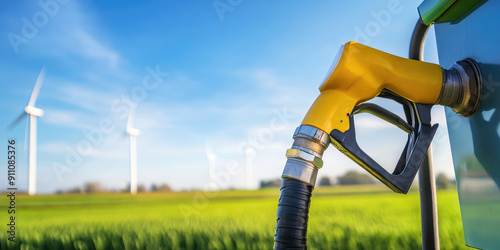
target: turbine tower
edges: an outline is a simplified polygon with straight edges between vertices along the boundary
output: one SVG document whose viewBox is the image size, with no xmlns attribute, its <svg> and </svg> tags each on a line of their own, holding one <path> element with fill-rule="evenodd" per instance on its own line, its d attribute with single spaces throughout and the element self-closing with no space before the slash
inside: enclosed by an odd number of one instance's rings
<svg viewBox="0 0 500 250">
<path fill-rule="evenodd" d="M 136 140 L 138 135 L 140 135 L 140 130 L 132 127 L 132 125 L 134 117 L 135 109 L 135 105 L 130 106 L 129 115 L 127 122 L 126 133 L 130 138 L 130 193 L 134 195 L 137 193 L 137 140 Z"/>
<path fill-rule="evenodd" d="M 249 148 L 248 147 L 245 151 L 245 160 L 246 180 L 246 186 L 247 190 L 249 190 L 253 189 L 252 183 L 253 181 L 253 169 L 252 162 L 254 158 L 254 153 L 252 152 L 253 150 Z"/>
<path fill-rule="evenodd" d="M 216 190 L 215 175 L 215 162 L 217 158 L 216 156 L 213 152 L 208 144 L 206 144 L 206 155 L 209 162 L 209 191 L 214 191 Z"/>
<path fill-rule="evenodd" d="M 9 126 L 9 128 L 13 128 L 16 125 L 27 115 L 29 116 L 29 129 L 28 133 L 29 139 L 29 152 L 28 156 L 29 176 L 29 180 L 28 193 L 32 196 L 36 194 L 36 183 L 37 161 L 37 127 L 36 118 L 44 115 L 44 111 L 35 107 L 34 106 L 42 84 L 45 74 L 45 70 L 43 67 L 40 72 L 31 95 L 28 105 L 25 107 L 24 112 L 19 115 Z"/>
</svg>

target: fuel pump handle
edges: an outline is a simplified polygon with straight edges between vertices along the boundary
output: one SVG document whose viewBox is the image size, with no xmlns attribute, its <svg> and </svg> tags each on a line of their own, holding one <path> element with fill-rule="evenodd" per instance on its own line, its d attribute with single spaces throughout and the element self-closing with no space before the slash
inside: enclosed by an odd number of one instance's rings
<svg viewBox="0 0 500 250">
<path fill-rule="evenodd" d="M 432 105 L 413 103 L 388 91 L 383 91 L 379 96 L 392 99 L 403 105 L 405 111 L 406 121 L 402 119 L 398 116 L 379 106 L 371 103 L 364 103 L 355 107 L 349 118 L 351 126 L 347 131 L 343 132 L 336 130 L 330 131 L 331 143 L 340 151 L 357 163 L 374 176 L 394 191 L 400 193 L 407 193 L 422 162 L 429 146 L 437 129 L 438 124 L 430 125 L 430 112 Z M 354 121 L 353 116 L 360 113 L 370 113 L 399 128 L 408 134 L 408 139 L 405 147 L 393 172 L 391 174 L 381 166 L 360 148 L 356 140 Z"/>
<path fill-rule="evenodd" d="M 330 135 L 332 144 L 342 152 L 396 192 L 401 193 L 407 193 L 436 131 L 438 125 L 431 125 L 431 116 L 430 111 L 433 105 L 439 104 L 450 107 L 459 114 L 466 117 L 473 115 L 478 108 L 481 97 L 481 77 L 479 68 L 475 60 L 469 59 L 458 61 L 446 70 L 435 64 L 399 57 L 352 41 L 342 45 L 333 63 L 330 71 L 319 88 L 320 94 L 307 113 L 301 125 L 314 127 Z M 394 172 L 390 173 L 383 168 L 360 148 L 356 141 L 353 115 L 362 112 L 367 112 L 375 115 L 397 126 L 408 133 L 408 140 Z M 406 121 L 376 105 L 364 103 L 378 96 L 391 99 L 403 105 L 405 111 Z"/>
</svg>

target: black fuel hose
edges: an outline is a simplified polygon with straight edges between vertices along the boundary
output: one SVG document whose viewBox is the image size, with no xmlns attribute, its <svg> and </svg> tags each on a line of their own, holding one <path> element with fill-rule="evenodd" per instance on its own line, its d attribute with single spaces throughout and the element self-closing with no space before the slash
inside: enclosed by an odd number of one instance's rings
<svg viewBox="0 0 500 250">
<path fill-rule="evenodd" d="M 430 146 L 418 173 L 419 177 L 419 182 L 421 214 L 422 232 L 422 247 L 424 250 L 431 249 L 439 249 L 439 233 L 438 224 L 437 203 L 434 170 L 432 159 L 432 146 Z M 430 26 L 423 23 L 420 18 L 419 18 L 413 31 L 410 42 L 409 54 L 409 58 L 415 60 L 423 61 L 425 39 Z"/>
<path fill-rule="evenodd" d="M 314 187 L 311 185 L 301 181 L 285 177 L 283 177 L 277 213 L 277 221 L 274 241 L 275 241 L 274 249 L 307 249 L 306 241 L 307 239 L 307 233 L 308 217 L 310 204 L 310 200 Z"/>
</svg>

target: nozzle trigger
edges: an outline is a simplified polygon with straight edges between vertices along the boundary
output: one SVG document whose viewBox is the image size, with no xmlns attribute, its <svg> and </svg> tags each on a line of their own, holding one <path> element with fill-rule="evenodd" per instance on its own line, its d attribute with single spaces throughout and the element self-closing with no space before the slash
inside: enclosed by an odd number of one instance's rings
<svg viewBox="0 0 500 250">
<path fill-rule="evenodd" d="M 349 117 L 350 124 L 354 125 L 354 115 L 361 113 L 370 113 L 394 125 L 408 133 L 408 139 L 405 147 L 393 172 L 390 173 L 382 167 L 361 149 L 356 141 L 355 126 L 351 126 L 348 130 L 342 133 L 338 130 L 331 131 L 332 144 L 343 153 L 353 160 L 378 179 L 394 191 L 400 193 L 407 193 L 422 162 L 438 127 L 438 124 L 430 125 L 430 112 L 433 105 L 413 103 L 389 91 L 385 90 L 378 96 L 391 99 L 403 105 L 405 111 L 406 121 L 387 110 L 377 105 L 368 103 L 361 104 L 357 106 Z"/>
</svg>

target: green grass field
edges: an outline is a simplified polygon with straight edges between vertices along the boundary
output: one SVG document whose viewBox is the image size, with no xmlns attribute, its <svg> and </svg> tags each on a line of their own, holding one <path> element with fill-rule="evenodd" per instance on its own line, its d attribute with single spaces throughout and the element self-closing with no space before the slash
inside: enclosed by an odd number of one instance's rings
<svg viewBox="0 0 500 250">
<path fill-rule="evenodd" d="M 73 195 L 58 195 L 30 197 L 22 195 L 17 198 L 16 226 L 17 240 L 15 244 L 7 244 L 7 232 L 0 234 L 1 249 L 201 249 L 272 249 L 273 242 L 277 203 L 279 189 L 266 189 L 255 191 L 226 191 L 213 193 L 197 192 L 175 193 L 146 193 L 135 196 L 123 194 Z M 314 191 L 309 222 L 308 245 L 310 249 L 421 249 L 420 216 L 418 192 L 412 191 L 407 195 L 394 194 L 385 187 L 378 186 L 346 187 L 318 188 Z M 464 240 L 456 190 L 438 191 L 440 239 L 442 249 L 457 249 L 466 248 Z M 8 223 L 8 217 L 5 211 L 3 219 Z M 5 196 L 2 204 L 6 206 Z"/>
</svg>

